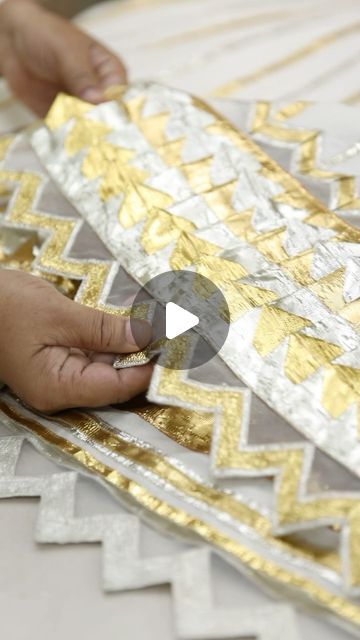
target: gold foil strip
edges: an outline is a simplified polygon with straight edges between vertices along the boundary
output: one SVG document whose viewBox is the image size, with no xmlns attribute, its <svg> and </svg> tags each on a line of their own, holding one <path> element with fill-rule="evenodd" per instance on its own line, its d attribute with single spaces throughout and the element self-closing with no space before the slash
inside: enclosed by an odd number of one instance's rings
<svg viewBox="0 0 360 640">
<path fill-rule="evenodd" d="M 204 412 L 187 410 L 179 407 L 165 407 L 149 403 L 141 407 L 136 407 L 131 409 L 132 412 L 138 415 L 150 424 L 158 429 L 180 445 L 192 450 L 202 453 L 208 453 L 210 449 L 214 418 L 212 414 Z"/>
<path fill-rule="evenodd" d="M 356 91 L 345 98 L 344 102 L 351 105 L 357 105 L 360 101 L 360 91 L 358 90 L 356 90 Z"/>
<path fill-rule="evenodd" d="M 66 123 L 69 119 L 81 116 L 90 111 L 94 106 L 79 99 L 66 94 L 61 94 L 61 100 L 55 102 L 52 106 L 51 110 L 47 115 L 47 126 L 51 129 L 55 129 Z"/>
<path fill-rule="evenodd" d="M 169 462 L 162 456 L 153 451 L 139 447 L 135 443 L 130 442 L 108 429 L 102 421 L 89 415 L 76 411 L 63 413 L 55 419 L 59 423 L 76 429 L 92 442 L 96 442 L 109 451 L 120 454 L 126 458 L 145 467 L 187 495 L 195 498 L 201 496 L 202 501 L 211 506 L 221 505 L 221 508 L 243 523 L 251 527 L 263 536 L 269 536 L 270 522 L 253 509 L 216 489 L 212 487 L 203 485 L 192 479 Z"/>
<path fill-rule="evenodd" d="M 308 44 L 294 51 L 284 58 L 268 64 L 254 72 L 243 77 L 236 78 L 226 83 L 215 89 L 212 93 L 215 97 L 226 97 L 242 89 L 250 84 L 254 83 L 270 74 L 283 69 L 290 65 L 294 64 L 342 38 L 352 35 L 360 30 L 360 22 L 355 23 L 315 39 Z"/>
<path fill-rule="evenodd" d="M 298 161 L 298 170 L 301 174 L 308 175 L 319 180 L 335 180 L 338 188 L 336 209 L 360 209 L 360 199 L 356 194 L 356 182 L 355 177 L 332 171 L 319 169 L 317 165 L 318 143 L 320 131 L 302 129 L 298 127 L 292 128 L 287 124 L 285 128 L 280 124 L 290 118 L 294 117 L 306 109 L 310 104 L 309 102 L 299 101 L 290 104 L 271 116 L 271 102 L 257 102 L 254 116 L 251 126 L 251 132 L 277 141 L 297 144 L 299 150 Z"/>
</svg>

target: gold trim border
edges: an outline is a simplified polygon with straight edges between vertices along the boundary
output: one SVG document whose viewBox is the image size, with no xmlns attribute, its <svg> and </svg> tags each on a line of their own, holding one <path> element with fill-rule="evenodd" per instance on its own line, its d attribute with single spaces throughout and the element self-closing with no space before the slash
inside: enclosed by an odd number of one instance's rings
<svg viewBox="0 0 360 640">
<path fill-rule="evenodd" d="M 139 483 L 128 478 L 100 461 L 85 450 L 62 437 L 53 433 L 36 421 L 22 416 L 2 400 L 0 408 L 8 418 L 21 425 L 42 441 L 57 448 L 69 458 L 74 460 L 116 489 L 132 498 L 138 505 L 176 526 L 192 531 L 205 541 L 241 562 L 246 567 L 268 581 L 271 580 L 286 589 L 293 588 L 312 600 L 319 606 L 326 609 L 337 616 L 343 621 L 360 627 L 360 606 L 346 600 L 340 596 L 334 594 L 312 580 L 282 568 L 273 561 L 256 552 L 221 532 L 215 527 L 183 510 L 175 507 L 160 499 Z"/>
</svg>

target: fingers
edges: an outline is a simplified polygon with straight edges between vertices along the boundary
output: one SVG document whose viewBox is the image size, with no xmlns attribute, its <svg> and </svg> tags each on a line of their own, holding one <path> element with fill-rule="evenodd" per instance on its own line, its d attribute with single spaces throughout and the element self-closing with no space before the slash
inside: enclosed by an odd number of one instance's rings
<svg viewBox="0 0 360 640">
<path fill-rule="evenodd" d="M 110 365 L 103 362 L 91 362 L 84 353 L 75 349 L 67 349 L 63 347 L 53 347 L 45 350 L 40 354 L 35 366 L 34 373 L 37 383 L 22 391 L 15 388 L 14 390 L 24 402 L 34 409 L 43 413 L 51 413 L 65 409 L 79 407 L 98 407 L 125 402 L 148 389 L 153 368 L 151 364 L 117 371 Z"/>
<path fill-rule="evenodd" d="M 123 65 L 116 55 L 65 19 L 52 13 L 32 2 L 8 2 L 1 4 L 0 31 L 0 69 L 16 95 L 39 115 L 43 116 L 50 106 L 56 94 L 60 91 L 64 91 L 95 104 L 106 100 L 105 90 L 111 86 L 126 82 L 126 73 Z"/>
<path fill-rule="evenodd" d="M 108 364 L 101 362 L 90 362 L 88 358 L 79 352 L 66 350 L 62 348 L 53 348 L 51 355 L 47 354 L 47 365 L 52 359 L 54 367 L 45 366 L 43 375 L 37 377 L 38 382 L 36 388 L 22 398 L 33 408 L 44 413 L 51 413 L 65 409 L 79 407 L 98 407 L 125 402 L 143 392 L 148 388 L 152 372 L 152 365 L 148 365 L 126 369 L 118 371 Z"/>
<path fill-rule="evenodd" d="M 152 328 L 146 321 L 123 318 L 89 308 L 64 298 L 57 310 L 57 323 L 56 342 L 62 346 L 75 347 L 101 353 L 130 353 L 138 350 L 148 345 L 152 337 Z"/>
<path fill-rule="evenodd" d="M 116 370 L 104 363 L 91 363 L 86 367 L 78 370 L 78 374 L 74 374 L 69 365 L 69 372 L 64 371 L 62 389 L 68 389 L 65 393 L 66 403 L 66 408 L 79 407 L 98 407 L 125 402 L 148 389 L 152 372 L 152 366 L 148 365 L 120 370 Z"/>
<path fill-rule="evenodd" d="M 72 33 L 68 34 L 67 42 L 62 42 L 57 52 L 60 75 L 65 91 L 71 94 L 90 102 L 97 103 L 104 99 L 104 95 L 103 90 L 98 81 L 97 75 L 90 58 L 90 49 L 92 41 L 88 37 L 76 30 Z"/>
<path fill-rule="evenodd" d="M 72 94 L 81 98 L 86 101 L 96 104 L 105 100 L 105 90 L 111 86 L 124 83 L 126 79 L 125 68 L 117 56 L 95 41 L 73 27 L 67 49 L 63 48 L 59 53 L 59 63 L 65 90 Z"/>
<path fill-rule="evenodd" d="M 7 81 L 14 95 L 18 97 L 29 108 L 37 115 L 41 117 L 45 116 L 51 104 L 57 95 L 59 88 L 55 85 L 43 81 L 31 73 L 18 59 L 16 55 L 6 57 L 3 61 L 2 68 L 3 74 Z"/>
<path fill-rule="evenodd" d="M 98 362 L 99 363 L 104 363 L 109 365 L 113 365 L 115 359 L 117 354 L 111 353 L 105 354 L 107 353 L 99 353 L 91 352 L 89 355 L 89 359 L 94 363 Z"/>
<path fill-rule="evenodd" d="M 94 42 L 90 47 L 90 61 L 95 71 L 101 86 L 104 90 L 112 86 L 125 83 L 126 81 L 126 71 L 124 66 L 120 60 L 113 53 L 106 49 L 98 43 Z"/>
</svg>

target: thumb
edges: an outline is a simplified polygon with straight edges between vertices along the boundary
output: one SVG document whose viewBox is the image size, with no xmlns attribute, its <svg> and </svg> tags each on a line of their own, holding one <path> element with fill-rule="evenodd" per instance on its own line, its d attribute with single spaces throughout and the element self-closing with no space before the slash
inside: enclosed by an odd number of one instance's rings
<svg viewBox="0 0 360 640">
<path fill-rule="evenodd" d="M 105 100 L 105 89 L 113 85 L 124 83 L 126 79 L 126 71 L 122 63 L 115 54 L 76 28 L 72 27 L 68 35 L 69 42 L 67 47 L 62 46 L 58 56 L 63 85 L 68 92 L 89 102 L 98 103 Z"/>
<path fill-rule="evenodd" d="M 143 348 L 148 345 L 152 337 L 152 327 L 145 321 L 125 318 L 89 308 L 78 303 L 65 299 L 66 303 L 59 318 L 60 326 L 59 344 L 63 346 L 72 347 L 104 353 L 130 353 Z"/>
<path fill-rule="evenodd" d="M 89 37 L 82 33 L 74 30 L 69 39 L 68 47 L 63 46 L 59 54 L 60 73 L 62 82 L 65 90 L 71 94 L 89 102 L 98 103 L 104 100 L 104 92 L 99 82 L 96 71 L 92 63 L 91 54 L 92 41 Z"/>
</svg>

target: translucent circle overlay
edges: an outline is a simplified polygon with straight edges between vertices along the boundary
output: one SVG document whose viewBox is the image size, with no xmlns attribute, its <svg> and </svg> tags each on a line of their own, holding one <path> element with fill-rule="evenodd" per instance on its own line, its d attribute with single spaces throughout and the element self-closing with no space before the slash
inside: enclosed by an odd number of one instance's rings
<svg viewBox="0 0 360 640">
<path fill-rule="evenodd" d="M 203 275 L 185 270 L 176 270 L 166 272 L 150 279 L 138 292 L 132 304 L 131 318 L 132 332 L 136 342 L 141 343 L 141 337 L 139 325 L 136 321 L 145 305 L 147 312 L 147 318 L 152 327 L 153 335 L 149 351 L 158 355 L 158 364 L 167 368 L 179 370 L 196 368 L 211 360 L 220 350 L 224 344 L 229 333 L 230 314 L 227 302 L 221 290 L 213 282 Z M 196 327 L 188 330 L 173 339 L 166 339 L 166 305 L 169 301 L 173 303 L 198 317 L 199 321 Z"/>
</svg>

